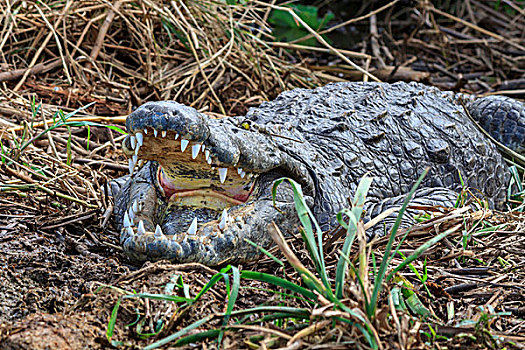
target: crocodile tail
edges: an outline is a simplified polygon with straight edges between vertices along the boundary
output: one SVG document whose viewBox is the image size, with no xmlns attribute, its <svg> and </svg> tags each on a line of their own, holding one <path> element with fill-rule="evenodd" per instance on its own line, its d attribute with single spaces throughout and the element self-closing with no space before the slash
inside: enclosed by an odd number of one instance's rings
<svg viewBox="0 0 525 350">
<path fill-rule="evenodd" d="M 477 99 L 469 105 L 468 109 L 470 114 L 475 121 L 497 141 L 514 151 L 521 154 L 525 154 L 525 105 L 524 103 L 506 96 L 494 95 Z"/>
</svg>

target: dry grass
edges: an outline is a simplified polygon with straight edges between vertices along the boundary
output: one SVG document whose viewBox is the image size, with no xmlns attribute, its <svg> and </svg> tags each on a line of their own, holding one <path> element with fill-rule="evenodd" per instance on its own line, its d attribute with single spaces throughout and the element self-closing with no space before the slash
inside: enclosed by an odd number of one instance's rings
<svg viewBox="0 0 525 350">
<path fill-rule="evenodd" d="M 57 105 L 74 107 L 94 101 L 98 102 L 91 111 L 98 115 L 126 114 L 133 105 L 139 105 L 147 100 L 162 100 L 171 99 L 186 103 L 200 110 L 224 114 L 243 114 L 248 107 L 275 97 L 278 92 L 295 87 L 313 87 L 338 79 L 329 75 L 312 72 L 286 52 L 271 47 L 271 32 L 264 20 L 271 8 L 259 5 L 230 6 L 213 1 L 183 2 L 146 1 L 141 2 L 117 1 L 112 4 L 101 1 L 60 1 L 44 3 L 27 2 L 26 8 L 19 1 L 10 6 L 3 4 L 4 27 L 0 33 L 0 50 L 8 54 L 3 59 L 4 71 L 0 76 L 0 81 L 15 80 L 14 92 L 29 88 L 41 95 L 50 97 Z M 38 80 L 30 79 L 31 68 L 40 75 Z"/>
<path fill-rule="evenodd" d="M 379 10 L 359 13 L 346 24 L 359 25 L 364 38 L 351 50 L 338 50 L 333 43 L 314 48 L 275 42 L 265 21 L 272 6 L 259 2 L 249 2 L 244 6 L 229 6 L 217 1 L 68 1 L 0 1 L 0 140 L 2 147 L 0 175 L 0 261 L 5 268 L 0 277 L 0 298 L 6 311 L 0 330 L 0 342 L 14 335 L 26 340 L 51 332 L 67 340 L 68 318 L 47 316 L 47 312 L 72 315 L 78 328 L 84 319 L 99 326 L 84 330 L 83 335 L 102 347 L 107 345 L 104 328 L 119 297 L 132 291 L 184 295 L 184 289 L 166 289 L 180 275 L 193 297 L 217 271 L 196 265 L 148 264 L 139 269 L 129 266 L 118 245 L 118 235 L 109 224 L 112 201 L 103 194 L 106 182 L 127 172 L 127 164 L 119 149 L 122 134 L 97 125 L 87 128 L 86 121 L 120 125 L 133 107 L 150 100 L 173 99 L 215 116 L 242 114 L 250 107 L 275 97 L 280 91 L 298 87 L 315 87 L 332 81 L 364 79 L 349 61 L 383 80 L 422 80 L 444 88 L 483 93 L 505 90 L 516 96 L 523 95 L 524 12 L 511 1 L 501 1 L 503 7 L 496 11 L 494 2 L 465 1 L 450 9 L 435 9 L 426 1 L 413 8 L 398 8 L 393 1 Z M 397 285 L 387 284 L 372 324 L 383 348 L 479 347 L 501 347 L 492 336 L 500 336 L 522 347 L 524 330 L 524 214 L 462 209 L 447 209 L 432 222 L 412 231 L 399 249 L 406 256 L 437 233 L 453 228 L 448 237 L 425 253 L 428 278 L 424 285 L 413 270 L 404 269 L 400 276 L 432 313 L 432 319 L 424 321 L 413 311 L 393 310 L 392 291 Z M 265 321 L 254 325 L 234 325 L 231 321 L 223 342 L 223 348 L 253 347 L 367 347 L 367 343 L 353 326 L 328 320 L 334 317 L 330 303 L 314 305 L 276 293 L 267 283 L 243 281 L 235 310 L 266 304 L 310 308 L 311 323 Z M 207 315 L 223 313 L 228 302 L 224 284 L 218 284 L 196 304 L 184 310 L 172 302 L 143 299 L 126 299 L 121 306 L 114 338 L 128 344 L 148 345 L 158 338 L 139 335 L 153 331 L 160 320 L 165 324 L 159 338 L 173 333 Z M 290 265 L 281 266 L 269 258 L 241 268 L 278 275 L 301 284 L 299 274 Z M 333 275 L 342 240 L 337 234 L 329 241 L 325 268 Z M 353 279 L 348 283 L 346 305 L 359 308 L 363 305 L 362 288 Z M 307 268 L 314 268 L 299 236 L 288 239 L 292 251 Z M 40 135 L 44 126 L 53 127 L 60 118 L 59 109 L 66 114 L 94 102 L 67 120 L 85 124 L 69 124 Z M 377 240 L 370 248 L 379 265 L 386 242 Z M 196 330 L 205 331 L 222 324 L 218 318 Z M 420 275 L 426 264 L 421 258 L 412 263 Z M 375 271 L 370 257 L 367 270 Z M 127 328 L 140 314 L 140 322 Z M 402 261 L 396 256 L 392 268 Z M 428 340 L 420 330 L 432 334 Z M 20 317 L 37 312 L 27 320 Z M 101 284 L 112 286 L 97 290 Z"/>
</svg>

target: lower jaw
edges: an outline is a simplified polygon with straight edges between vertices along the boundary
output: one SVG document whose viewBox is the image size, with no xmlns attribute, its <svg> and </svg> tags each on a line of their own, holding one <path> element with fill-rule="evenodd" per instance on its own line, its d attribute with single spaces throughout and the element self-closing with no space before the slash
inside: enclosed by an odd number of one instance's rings
<svg viewBox="0 0 525 350">
<path fill-rule="evenodd" d="M 188 206 L 184 206 L 179 203 L 166 203 L 166 207 L 159 208 L 159 215 L 155 218 L 165 234 L 172 237 L 176 240 L 184 239 L 187 236 L 198 237 L 206 237 L 225 234 L 229 230 L 234 223 L 237 226 L 244 221 L 245 216 L 252 212 L 255 203 L 250 201 L 249 202 L 226 208 L 226 227 L 219 225 L 225 212 L 203 207 Z M 188 230 L 195 219 L 197 220 L 197 230 L 194 234 Z"/>
</svg>

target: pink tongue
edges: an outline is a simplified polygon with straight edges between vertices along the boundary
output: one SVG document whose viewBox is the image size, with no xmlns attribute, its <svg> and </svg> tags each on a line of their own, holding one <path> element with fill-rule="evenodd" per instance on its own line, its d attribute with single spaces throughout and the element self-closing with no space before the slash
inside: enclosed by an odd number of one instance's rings
<svg viewBox="0 0 525 350">
<path fill-rule="evenodd" d="M 167 178 L 159 168 L 159 170 L 157 174 L 157 178 L 160 185 L 164 191 L 166 198 L 170 198 L 176 191 L 177 190 L 172 182 L 167 179 Z"/>
<path fill-rule="evenodd" d="M 251 195 L 251 190 L 249 193 L 245 194 L 238 194 L 231 197 L 234 199 L 242 202 L 246 202 L 248 200 L 250 193 Z"/>
</svg>

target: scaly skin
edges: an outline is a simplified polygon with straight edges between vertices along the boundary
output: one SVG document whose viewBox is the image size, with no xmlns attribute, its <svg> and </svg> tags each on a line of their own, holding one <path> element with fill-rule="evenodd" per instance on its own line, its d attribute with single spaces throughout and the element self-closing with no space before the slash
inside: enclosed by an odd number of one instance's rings
<svg viewBox="0 0 525 350">
<path fill-rule="evenodd" d="M 501 155 L 469 119 L 462 105 L 453 94 L 418 84 L 338 83 L 313 90 L 297 89 L 283 93 L 276 99 L 249 110 L 246 116 L 214 119 L 175 102 L 157 102 L 144 104 L 128 117 L 126 125 L 130 135 L 142 134 L 143 143 L 139 148 L 129 135 L 123 145 L 125 153 L 149 160 L 140 170 L 131 155 L 130 165 L 136 169 L 116 196 L 115 210 L 117 226 L 121 231 L 121 242 L 126 253 L 135 261 L 167 259 L 177 262 L 199 262 L 210 265 L 251 260 L 259 254 L 245 239 L 266 247 L 271 243 L 267 230 L 267 224 L 274 220 L 284 231 L 293 232 L 298 224 L 290 188 L 284 185 L 279 188 L 276 208 L 272 205 L 271 192 L 274 181 L 283 176 L 291 177 L 301 184 L 307 201 L 324 230 L 335 226 L 335 213 L 347 206 L 361 177 L 368 173 L 374 177 L 365 208 L 370 217 L 400 202 L 426 167 L 431 166 L 431 171 L 416 194 L 415 202 L 423 204 L 453 205 L 460 185 L 459 172 L 467 185 L 481 191 L 492 206 L 503 208 L 509 175 Z M 503 97 L 489 97 L 472 102 L 467 109 L 491 133 L 496 130 L 497 139 L 517 150 L 524 146 L 525 114 L 522 103 Z M 218 168 L 228 169 L 226 180 L 221 184 Z M 189 141 L 186 151 L 181 153 L 181 139 Z M 224 208 L 228 214 L 226 222 L 219 225 Z M 131 213 L 135 220 L 124 221 L 124 213 Z M 198 222 L 196 231 L 190 227 L 196 216 Z M 159 177 L 159 163 L 164 175 Z"/>
</svg>

